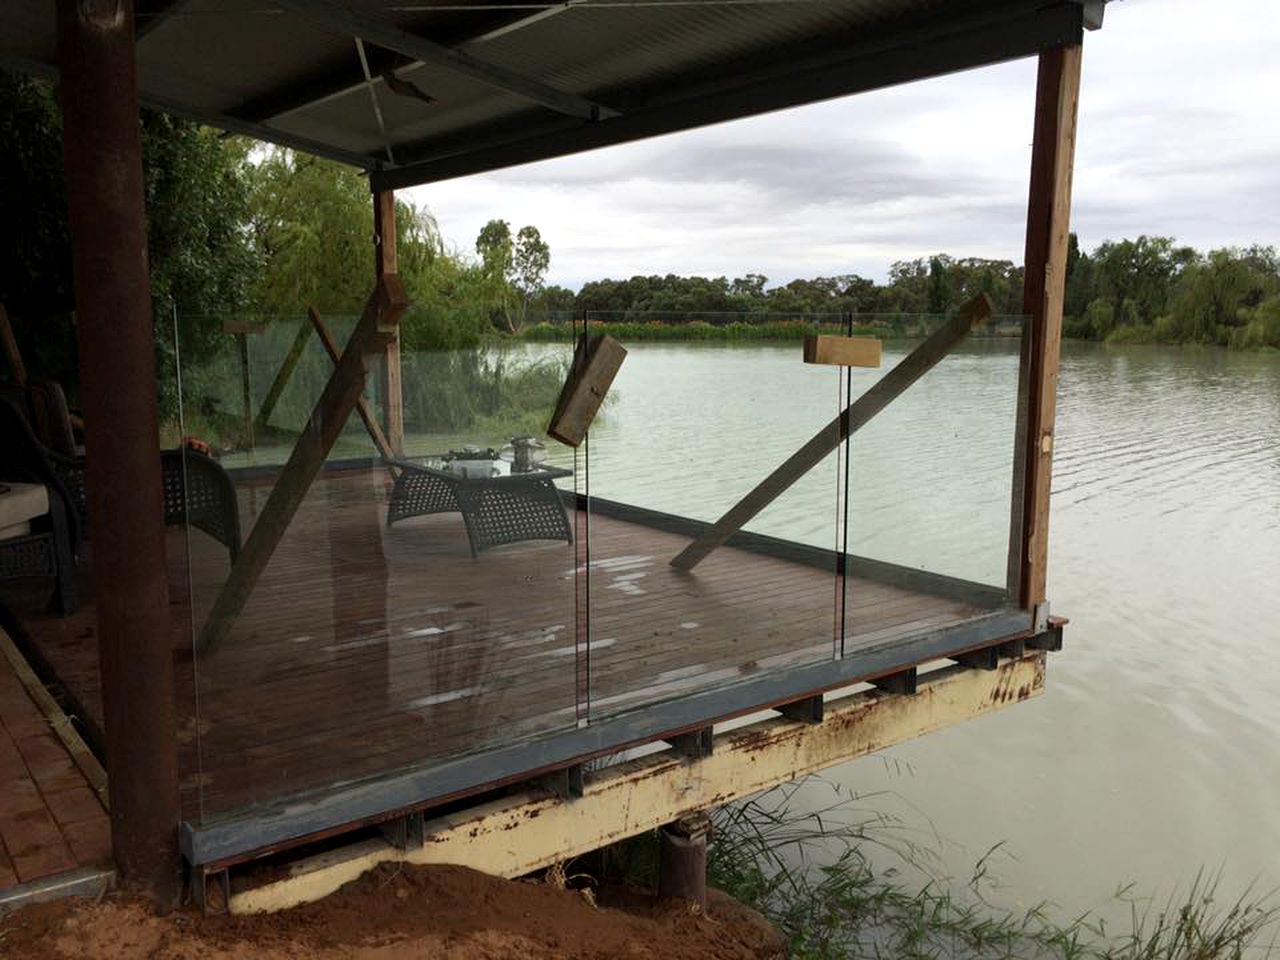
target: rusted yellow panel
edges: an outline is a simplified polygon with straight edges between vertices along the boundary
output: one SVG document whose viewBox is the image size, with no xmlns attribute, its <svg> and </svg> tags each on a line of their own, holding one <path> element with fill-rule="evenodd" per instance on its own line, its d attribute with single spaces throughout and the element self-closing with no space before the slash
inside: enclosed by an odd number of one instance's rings
<svg viewBox="0 0 1280 960">
<path fill-rule="evenodd" d="M 1003 660 L 994 672 L 953 667 L 921 676 L 917 694 L 905 695 L 872 690 L 828 702 L 820 725 L 771 718 L 716 736 L 712 755 L 692 762 L 669 751 L 605 769 L 587 780 L 584 797 L 570 801 L 530 793 L 508 797 L 426 823 L 427 842 L 420 850 L 400 851 L 381 841 L 370 841 L 296 864 L 287 879 L 233 895 L 230 906 L 233 914 L 277 910 L 323 897 L 382 861 L 461 864 L 502 877 L 519 876 L 667 823 L 689 812 L 714 807 L 1041 694 L 1045 680 L 1045 653 L 1035 652 L 1020 658 Z"/>
</svg>

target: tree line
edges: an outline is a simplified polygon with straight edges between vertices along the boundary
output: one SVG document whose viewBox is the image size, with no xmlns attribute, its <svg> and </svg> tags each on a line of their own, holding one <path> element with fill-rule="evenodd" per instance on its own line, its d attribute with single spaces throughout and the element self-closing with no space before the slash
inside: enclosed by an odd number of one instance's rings
<svg viewBox="0 0 1280 960">
<path fill-rule="evenodd" d="M 1200 251 L 1159 236 L 1101 242 L 1090 254 L 1081 250 L 1075 234 L 1070 235 L 1064 307 L 1064 335 L 1097 341 L 1219 345 L 1242 348 L 1280 348 L 1280 257 L 1274 247 L 1257 245 Z M 937 255 L 892 263 L 886 283 L 854 275 L 800 279 L 770 287 L 765 276 L 752 273 L 740 278 L 684 276 L 636 276 L 623 280 L 607 279 L 586 283 L 577 294 L 557 288 L 547 291 L 545 306 L 549 316 L 557 311 L 619 322 L 679 322 L 730 317 L 744 321 L 850 313 L 868 320 L 889 315 L 941 314 L 953 309 L 980 292 L 989 294 L 999 315 L 1015 316 L 1023 313 L 1023 268 L 1009 261 Z"/>
<path fill-rule="evenodd" d="M 327 315 L 358 314 L 373 282 L 373 212 L 366 180 L 352 168 L 214 131 L 149 110 L 141 118 L 161 402 L 172 404 L 176 365 L 175 326 L 183 330 L 185 359 L 194 360 L 226 341 L 221 323 L 229 317 L 301 317 L 309 306 Z M 535 227 L 493 220 L 463 249 L 447 244 L 428 210 L 397 201 L 397 241 L 401 276 L 415 305 L 403 322 L 407 350 L 458 349 L 570 316 L 673 324 L 721 316 L 749 323 L 823 314 L 924 315 L 947 312 L 981 291 L 992 297 L 998 315 L 1022 314 L 1023 267 L 1007 260 L 938 255 L 894 262 L 883 282 L 850 273 L 774 284 L 757 272 L 733 278 L 667 275 L 591 280 L 576 291 L 544 284 L 553 254 Z M 1086 254 L 1072 235 L 1068 259 L 1064 333 L 1094 340 L 1197 343 L 1280 348 L 1280 261 L 1273 247 L 1224 248 L 1202 253 L 1162 236 L 1108 241 Z M 29 368 L 73 386 L 76 370 L 69 237 L 61 173 L 61 130 L 55 90 L 47 84 L 0 71 L 0 135 L 10 148 L 0 155 L 0 195 L 11 216 L 0 239 L 0 299 L 17 324 Z"/>
</svg>

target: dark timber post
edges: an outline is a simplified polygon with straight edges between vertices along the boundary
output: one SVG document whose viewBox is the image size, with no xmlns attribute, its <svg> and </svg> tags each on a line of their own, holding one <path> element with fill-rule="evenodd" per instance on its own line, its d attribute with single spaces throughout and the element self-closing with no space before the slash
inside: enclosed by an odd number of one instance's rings
<svg viewBox="0 0 1280 960">
<path fill-rule="evenodd" d="M 707 843 L 711 828 L 710 818 L 704 813 L 693 813 L 659 829 L 659 866 L 658 897 L 687 900 L 703 911 L 706 906 L 706 883 Z"/>
<path fill-rule="evenodd" d="M 380 376 L 384 406 L 384 429 L 392 450 L 396 456 L 402 456 L 404 451 L 404 430 L 402 392 L 400 339 L 398 330 L 386 349 L 385 358 L 380 370 Z M 394 191 L 374 192 L 375 279 L 381 280 L 384 275 L 398 273 L 395 202 Z"/>
<path fill-rule="evenodd" d="M 113 851 L 121 885 L 150 895 L 162 910 L 176 904 L 181 884 L 177 834 L 179 815 L 174 695 L 156 400 L 156 386 L 134 46 L 133 0 L 56 0 L 66 183 L 71 230 L 82 399 L 85 413 L 89 504 Z"/>
<path fill-rule="evenodd" d="M 1073 164 L 1081 64 L 1081 46 L 1077 44 L 1043 50 L 1039 59 L 1025 255 L 1024 312 L 1030 316 L 1027 410 L 1028 414 L 1021 553 L 1022 573 L 1020 580 L 1022 605 L 1033 612 L 1046 598 L 1049 503 L 1069 227 Z"/>
</svg>

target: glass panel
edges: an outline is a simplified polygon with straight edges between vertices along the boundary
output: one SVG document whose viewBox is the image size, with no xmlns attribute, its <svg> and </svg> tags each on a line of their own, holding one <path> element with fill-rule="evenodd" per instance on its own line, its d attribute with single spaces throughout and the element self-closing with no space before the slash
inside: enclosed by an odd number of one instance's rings
<svg viewBox="0 0 1280 960">
<path fill-rule="evenodd" d="M 741 533 L 686 572 L 672 566 L 672 559 L 835 417 L 840 396 L 840 368 L 803 363 L 802 337 L 821 328 L 815 319 L 776 321 L 786 339 L 669 339 L 667 318 L 630 314 L 620 333 L 629 352 L 588 441 L 590 520 L 589 558 L 591 714 L 593 720 L 654 702 L 757 678 L 772 668 L 831 659 L 835 648 L 839 466 L 835 453 L 823 458 L 747 523 Z M 834 333 L 844 330 L 843 318 L 832 316 L 827 325 Z"/>
<path fill-rule="evenodd" d="M 1018 445 L 1022 318 L 998 318 L 974 331 L 853 436 L 850 446 L 844 653 L 962 622 L 1003 607 L 1008 601 L 1009 549 L 1013 499 L 1013 466 Z M 886 340 L 884 371 L 908 357 L 946 318 L 914 317 L 914 336 Z M 851 395 L 855 400 L 880 374 L 855 370 Z"/>
<path fill-rule="evenodd" d="M 380 349 L 372 358 L 362 401 L 375 430 L 366 426 L 360 409 L 323 408 L 326 386 L 337 369 L 306 315 L 257 321 L 240 318 L 178 318 L 184 342 L 212 329 L 205 349 L 182 351 L 184 431 L 209 443 L 208 456 L 189 448 L 184 456 L 197 716 L 193 725 L 198 759 L 185 800 L 188 819 L 205 818 L 510 742 L 577 723 L 578 702 L 572 497 L 577 472 L 573 450 L 523 440 L 543 434 L 571 356 L 570 343 L 522 344 L 483 335 L 444 338 L 432 318 L 411 309 L 400 325 L 404 456 L 384 461 L 380 446 L 386 425 Z M 298 451 L 333 428 L 337 440 L 310 476 Z M 356 317 L 321 320 L 340 352 L 358 329 Z M 232 575 L 233 537 L 221 535 L 235 516 L 244 546 Z M 255 577 L 253 563 L 274 529 L 281 535 Z"/>
</svg>

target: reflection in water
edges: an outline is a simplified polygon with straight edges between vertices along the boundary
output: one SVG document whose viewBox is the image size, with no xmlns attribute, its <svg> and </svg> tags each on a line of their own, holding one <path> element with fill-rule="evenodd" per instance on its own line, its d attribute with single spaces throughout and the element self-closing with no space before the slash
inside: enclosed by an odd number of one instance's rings
<svg viewBox="0 0 1280 960">
<path fill-rule="evenodd" d="M 1020 708 L 944 731 L 891 751 L 896 764 L 859 761 L 832 774 L 857 791 L 892 790 L 955 844 L 945 851 L 949 868 L 961 879 L 992 844 L 1008 841 L 990 866 L 1006 884 L 999 896 L 1010 905 L 1051 899 L 1067 910 L 1119 907 L 1108 898 L 1122 881 L 1155 893 L 1205 867 L 1225 866 L 1233 883 L 1280 881 L 1280 739 L 1280 658 L 1275 580 L 1280 569 L 1280 357 L 1211 350 L 1105 347 L 1068 343 L 1064 351 L 1051 535 L 1050 594 L 1055 611 L 1071 617 L 1066 650 L 1051 661 L 1047 696 Z M 710 520 L 835 414 L 839 397 L 837 379 L 798 363 L 798 346 L 633 344 L 605 423 L 592 433 L 592 492 Z M 914 387 L 894 416 L 855 442 L 852 478 L 856 551 L 998 583 L 1003 570 L 1016 360 L 1011 346 L 975 344 Z M 834 460 L 788 493 L 760 523 L 824 546 L 833 543 Z M 877 371 L 854 371 L 869 382 Z"/>
</svg>

